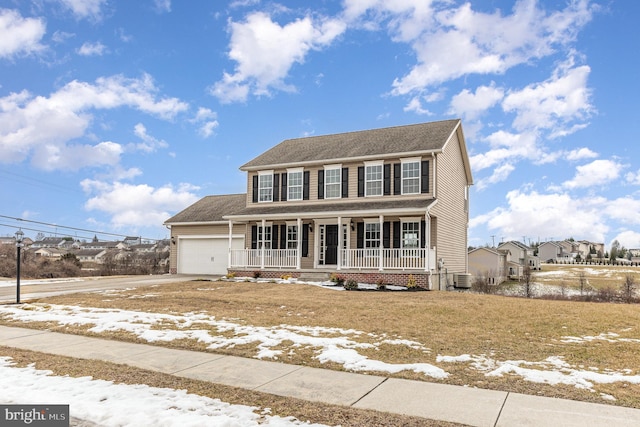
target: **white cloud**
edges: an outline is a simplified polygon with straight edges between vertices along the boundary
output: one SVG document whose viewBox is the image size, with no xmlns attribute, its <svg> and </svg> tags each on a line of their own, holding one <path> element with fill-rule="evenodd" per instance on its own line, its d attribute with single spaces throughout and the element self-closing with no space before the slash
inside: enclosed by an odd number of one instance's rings
<svg viewBox="0 0 640 427">
<path fill-rule="evenodd" d="M 508 178 L 511 173 L 516 168 L 512 164 L 506 163 L 495 168 L 492 175 L 490 177 L 479 180 L 476 185 L 478 190 L 482 190 L 491 184 L 493 184 L 504 181 Z"/>
<path fill-rule="evenodd" d="M 572 150 L 565 154 L 566 160 L 575 161 L 585 159 L 598 157 L 598 153 L 594 152 L 588 148 L 584 147 L 578 149 Z"/>
<path fill-rule="evenodd" d="M 205 138 L 209 137 L 215 133 L 215 129 L 219 126 L 219 122 L 217 120 L 217 113 L 207 108 L 200 107 L 197 112 L 195 117 L 189 122 L 199 125 L 198 133 Z"/>
<path fill-rule="evenodd" d="M 250 94 L 257 96 L 270 95 L 272 90 L 295 91 L 294 87 L 284 82 L 293 64 L 302 63 L 310 50 L 317 50 L 328 45 L 345 30 L 345 24 L 338 20 L 326 19 L 313 19 L 309 16 L 283 25 L 273 21 L 269 15 L 263 12 L 256 12 L 247 16 L 245 22 L 230 22 L 231 37 L 229 58 L 237 63 L 234 74 L 223 73 L 223 78 L 211 87 L 211 93 L 225 103 L 245 101 Z"/>
<path fill-rule="evenodd" d="M 537 144 L 537 137 L 536 133 L 526 132 L 518 134 L 500 130 L 489 135 L 486 139 L 490 146 L 490 150 L 470 157 L 472 170 L 477 171 L 502 163 L 507 160 L 512 164 L 524 158 L 534 159 L 539 157 L 541 151 Z"/>
<path fill-rule="evenodd" d="M 625 177 L 628 183 L 632 184 L 633 185 L 640 185 L 640 168 L 639 170 L 635 172 L 631 172 L 627 173 Z"/>
<path fill-rule="evenodd" d="M 545 82 L 532 84 L 521 90 L 511 91 L 505 98 L 502 105 L 505 112 L 515 112 L 516 116 L 513 123 L 513 127 L 518 130 L 535 129 L 548 129 L 553 131 L 552 136 L 563 136 L 582 128 L 584 124 L 575 125 L 574 120 L 586 120 L 594 110 L 590 102 L 590 91 L 587 87 L 587 79 L 591 69 L 587 66 L 574 67 L 571 57 L 568 62 L 558 67 L 554 72 L 552 77 Z"/>
<path fill-rule="evenodd" d="M 85 203 L 85 208 L 90 211 L 98 211 L 111 215 L 111 224 L 118 229 L 126 227 L 145 227 L 151 224 L 161 224 L 175 212 L 183 209 L 199 199 L 193 192 L 199 188 L 188 184 L 182 184 L 176 187 L 169 185 L 156 188 L 145 184 L 136 185 L 117 182 L 110 183 L 88 179 L 81 182 L 83 188 L 86 192 L 96 194 Z"/>
<path fill-rule="evenodd" d="M 497 104 L 504 97 L 504 91 L 501 87 L 497 89 L 493 83 L 489 86 L 480 86 L 476 88 L 475 93 L 470 92 L 467 88 L 453 96 L 450 105 L 450 109 L 449 113 L 453 115 L 460 116 L 468 120 L 473 120 L 478 118 L 483 112 Z"/>
<path fill-rule="evenodd" d="M 145 75 L 141 78 L 135 79 L 116 76 L 98 78 L 95 83 L 72 81 L 47 97 L 41 96 L 34 96 L 28 92 L 12 93 L 0 99 L 0 161 L 5 163 L 20 162 L 31 156 L 34 167 L 45 169 L 69 167 L 75 165 L 71 159 L 79 159 L 79 153 L 86 153 L 90 146 L 82 145 L 69 145 L 69 141 L 85 136 L 93 120 L 91 112 L 95 110 L 128 107 L 168 120 L 187 109 L 188 105 L 176 98 L 158 97 L 156 88 L 150 76 Z M 102 143 L 91 148 L 107 155 L 108 160 L 101 164 L 112 164 L 117 150 L 109 143 Z M 97 160 L 87 159 L 76 164 L 87 166 L 93 165 Z M 44 161 L 50 155 L 58 156 L 59 160 L 52 163 Z"/>
<path fill-rule="evenodd" d="M 99 41 L 94 43 L 90 42 L 85 42 L 77 51 L 79 55 L 84 56 L 101 56 L 107 52 L 107 47 Z"/>
<path fill-rule="evenodd" d="M 416 14 L 418 1 L 410 1 L 399 3 L 406 6 L 402 12 L 392 10 L 385 5 L 389 2 L 359 2 L 348 4 L 348 10 L 362 14 L 371 9 L 383 12 L 392 12 L 393 16 L 391 25 L 398 40 L 411 42 L 418 62 L 407 75 L 394 81 L 392 94 L 401 95 L 422 91 L 427 87 L 445 82 L 469 74 L 502 74 L 514 66 L 550 55 L 560 47 L 574 40 L 579 30 L 591 19 L 594 9 L 587 0 L 572 1 L 564 10 L 549 13 L 538 8 L 536 0 L 520 0 L 514 6 L 512 14 L 504 16 L 499 11 L 489 14 L 474 11 L 468 2 L 457 8 L 441 9 L 434 13 L 429 10 L 429 3 L 421 7 L 422 14 Z M 448 2 L 442 2 L 443 7 L 449 6 Z M 373 14 L 379 20 L 380 15 Z"/>
<path fill-rule="evenodd" d="M 107 0 L 58 0 L 64 7 L 72 11 L 75 16 L 79 18 L 87 18 L 92 20 L 99 21 L 102 17 L 102 6 L 107 3 Z"/>
<path fill-rule="evenodd" d="M 640 200 L 635 199 L 631 196 L 626 196 L 608 201 L 603 205 L 602 211 L 605 216 L 618 221 L 624 224 L 640 225 L 640 215 L 637 214 L 640 212 Z"/>
<path fill-rule="evenodd" d="M 636 249 L 640 248 L 640 233 L 630 230 L 626 230 L 617 234 L 612 240 L 616 240 L 624 247 L 628 249 Z"/>
<path fill-rule="evenodd" d="M 31 162 L 37 167 L 48 171 L 59 170 L 78 170 L 85 167 L 108 166 L 114 166 L 118 164 L 123 150 L 121 145 L 110 141 L 106 141 L 93 145 L 81 145 L 77 144 L 67 145 L 44 144 L 35 151 Z"/>
<path fill-rule="evenodd" d="M 138 151 L 142 151 L 146 153 L 151 153 L 156 151 L 161 148 L 166 148 L 170 145 L 163 140 L 160 140 L 148 134 L 146 127 L 141 123 L 139 123 L 134 126 L 134 134 L 142 140 L 142 142 L 134 144 L 130 144 L 130 148 Z"/>
<path fill-rule="evenodd" d="M 409 102 L 403 109 L 403 111 L 408 112 L 413 112 L 420 115 L 434 115 L 429 110 L 425 109 L 422 107 L 422 103 L 419 97 L 413 97 Z"/>
<path fill-rule="evenodd" d="M 576 167 L 576 173 L 573 179 L 565 182 L 561 185 L 565 188 L 571 189 L 605 185 L 619 178 L 624 165 L 621 164 L 612 160 L 606 160 L 600 159 L 587 164 Z"/>
<path fill-rule="evenodd" d="M 154 0 L 154 4 L 156 9 L 159 13 L 167 12 L 171 12 L 171 0 Z"/>
<path fill-rule="evenodd" d="M 23 18 L 17 10 L 0 9 L 0 58 L 10 58 L 15 55 L 36 53 L 45 48 L 40 42 L 46 31 L 46 25 L 43 19 L 35 18 Z"/>
<path fill-rule="evenodd" d="M 607 216 L 603 214 L 603 209 L 609 202 L 601 198 L 588 198 L 582 199 L 572 198 L 568 193 L 559 193 L 541 194 L 535 191 L 527 193 L 519 190 L 513 190 L 506 195 L 507 207 L 501 207 L 471 220 L 470 225 L 474 227 L 484 224 L 491 230 L 496 230 L 507 239 L 520 239 L 524 235 L 543 240 L 549 237 L 559 238 L 560 237 L 575 236 L 592 241 L 603 242 L 609 229 Z"/>
</svg>

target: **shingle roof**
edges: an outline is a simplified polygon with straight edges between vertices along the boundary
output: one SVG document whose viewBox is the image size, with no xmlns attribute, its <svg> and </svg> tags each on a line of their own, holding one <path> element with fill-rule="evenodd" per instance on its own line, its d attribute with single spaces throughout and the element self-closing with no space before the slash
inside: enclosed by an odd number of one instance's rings
<svg viewBox="0 0 640 427">
<path fill-rule="evenodd" d="M 217 195 L 207 196 L 165 221 L 165 224 L 199 222 L 204 222 L 225 221 L 222 216 L 232 214 L 246 207 L 246 194 L 233 194 L 231 195 Z"/>
<path fill-rule="evenodd" d="M 239 217 L 255 217 L 264 215 L 271 216 L 303 216 L 306 214 L 312 214 L 315 216 L 325 213 L 332 217 L 349 214 L 355 216 L 359 212 L 370 216 L 372 211 L 378 212 L 401 211 L 412 211 L 424 213 L 427 208 L 436 200 L 432 198 L 423 198 L 421 199 L 391 200 L 380 200 L 376 201 L 320 204 L 292 205 L 272 205 L 264 204 L 256 206 L 250 206 L 225 215 L 225 217 L 239 219 Z"/>
<path fill-rule="evenodd" d="M 333 161 L 341 161 L 342 159 L 376 157 L 394 154 L 427 152 L 436 151 L 442 149 L 450 136 L 460 123 L 459 119 L 385 128 L 285 140 L 242 166 L 240 170 L 248 170 L 273 166 L 319 162 L 327 163 Z"/>
</svg>

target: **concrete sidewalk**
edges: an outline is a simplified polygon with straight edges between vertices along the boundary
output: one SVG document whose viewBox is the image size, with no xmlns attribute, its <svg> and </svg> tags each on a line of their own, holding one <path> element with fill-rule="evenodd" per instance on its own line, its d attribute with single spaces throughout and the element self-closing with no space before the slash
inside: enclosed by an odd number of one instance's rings
<svg viewBox="0 0 640 427">
<path fill-rule="evenodd" d="M 487 390 L 343 372 L 200 352 L 179 350 L 29 329 L 0 326 L 0 345 L 78 358 L 108 361 L 178 376 L 244 388 L 272 394 L 353 407 L 409 415 L 482 427 L 549 426 L 583 427 L 596 426 L 636 427 L 640 425 L 640 410 L 613 406 Z"/>
</svg>

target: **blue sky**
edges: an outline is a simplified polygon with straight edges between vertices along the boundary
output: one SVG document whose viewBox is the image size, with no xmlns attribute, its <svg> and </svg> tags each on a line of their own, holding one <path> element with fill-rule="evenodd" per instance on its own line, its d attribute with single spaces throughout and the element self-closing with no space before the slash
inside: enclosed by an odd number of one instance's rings
<svg viewBox="0 0 640 427">
<path fill-rule="evenodd" d="M 16 221 L 9 217 L 121 234 L 163 239 L 168 233 L 162 222 L 205 195 L 246 192 L 246 178 L 238 167 L 284 139 L 456 118 L 462 118 L 475 184 L 471 190 L 470 246 L 510 240 L 587 239 L 609 245 L 615 238 L 626 248 L 640 248 L 640 165 L 638 97 L 639 56 L 635 52 L 640 3 L 620 0 L 459 1 L 417 0 L 272 1 L 70 0 L 0 0 L 0 235 L 13 235 L 17 226 L 86 237 L 94 234 Z"/>
</svg>

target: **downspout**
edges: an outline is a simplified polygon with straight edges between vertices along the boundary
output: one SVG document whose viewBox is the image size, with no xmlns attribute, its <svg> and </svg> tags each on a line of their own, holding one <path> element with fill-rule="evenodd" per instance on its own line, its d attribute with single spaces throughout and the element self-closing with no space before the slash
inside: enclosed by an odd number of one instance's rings
<svg viewBox="0 0 640 427">
<path fill-rule="evenodd" d="M 265 245 L 266 225 L 266 221 L 263 217 L 261 224 L 262 228 L 261 251 L 261 270 L 264 270 L 265 262 Z"/>
<path fill-rule="evenodd" d="M 231 268 L 232 262 L 232 236 L 233 224 L 232 220 L 229 220 L 229 226 L 228 247 L 228 269 Z"/>
<path fill-rule="evenodd" d="M 380 230 L 379 237 L 379 271 L 383 271 L 383 254 L 384 246 L 383 248 L 384 222 L 384 216 L 380 214 L 379 219 L 379 232 Z"/>
<path fill-rule="evenodd" d="M 425 242 L 426 250 L 425 271 L 429 273 L 428 276 L 428 286 L 430 291 L 433 286 L 431 276 L 431 267 L 430 263 L 431 253 L 431 235 L 430 231 L 431 227 L 431 217 L 429 213 L 429 208 L 427 208 L 425 212 Z"/>
<path fill-rule="evenodd" d="M 297 250 L 297 260 L 296 269 L 300 270 L 301 269 L 302 247 L 302 220 L 299 216 L 299 218 L 297 218 L 297 246 L 296 244 Z"/>
</svg>

